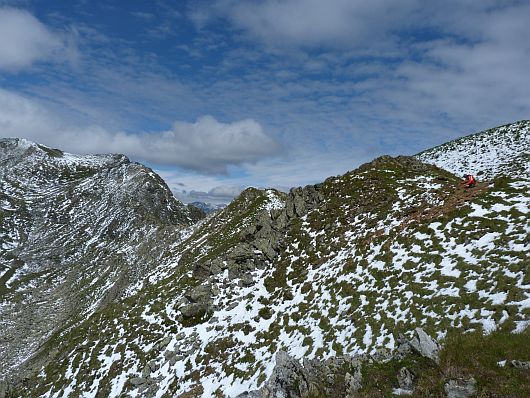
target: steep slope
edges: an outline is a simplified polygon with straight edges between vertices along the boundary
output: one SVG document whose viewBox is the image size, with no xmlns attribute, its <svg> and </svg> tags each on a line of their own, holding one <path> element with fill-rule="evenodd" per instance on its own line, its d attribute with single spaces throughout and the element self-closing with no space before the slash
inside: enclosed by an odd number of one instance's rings
<svg viewBox="0 0 530 398">
<path fill-rule="evenodd" d="M 162 252 L 153 249 L 159 245 L 178 239 L 179 231 L 191 224 L 193 216 L 187 208 L 175 199 L 163 181 L 150 170 L 119 155 L 77 156 L 18 139 L 1 139 L 0 145 L 0 326 L 2 333 L 0 344 L 0 376 L 5 376 L 36 352 L 54 330 L 75 324 L 105 304 L 121 296 L 127 287 L 143 278 L 149 269 L 153 268 Z"/>
</svg>

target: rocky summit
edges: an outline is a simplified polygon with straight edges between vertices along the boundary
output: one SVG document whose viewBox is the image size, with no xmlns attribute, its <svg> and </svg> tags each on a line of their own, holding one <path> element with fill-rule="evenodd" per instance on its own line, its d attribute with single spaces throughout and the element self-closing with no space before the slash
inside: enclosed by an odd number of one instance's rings
<svg viewBox="0 0 530 398">
<path fill-rule="evenodd" d="M 529 397 L 530 328 L 530 122 L 523 121 L 472 135 L 410 157 L 381 157 L 343 175 L 332 177 L 319 184 L 292 189 L 289 193 L 249 188 L 225 208 L 209 215 L 176 201 L 162 180 L 152 171 L 119 155 L 77 156 L 21 140 L 0 140 L 1 205 L 0 312 L 1 396 L 54 397 L 374 397 L 406 395 L 451 397 L 494 396 Z M 467 190 L 459 185 L 463 173 L 477 174 L 478 186 Z"/>
</svg>

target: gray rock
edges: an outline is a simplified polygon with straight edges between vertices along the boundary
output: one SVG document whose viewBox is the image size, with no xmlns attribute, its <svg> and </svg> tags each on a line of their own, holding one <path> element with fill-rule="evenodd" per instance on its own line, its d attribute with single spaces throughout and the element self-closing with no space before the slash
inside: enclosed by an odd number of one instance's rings
<svg viewBox="0 0 530 398">
<path fill-rule="evenodd" d="M 269 238 L 260 238 L 253 242 L 254 247 L 258 250 L 262 252 L 265 257 L 269 260 L 273 260 L 277 257 L 278 253 L 276 251 L 273 247 L 273 243 L 271 239 Z"/>
<path fill-rule="evenodd" d="M 255 284 L 255 282 L 251 274 L 246 274 L 242 276 L 240 280 L 239 285 L 243 287 L 247 287 L 251 286 Z"/>
<path fill-rule="evenodd" d="M 256 391 L 245 392 L 237 396 L 236 398 L 264 398 L 264 397 L 260 392 L 259 390 L 254 390 Z"/>
<path fill-rule="evenodd" d="M 259 393 L 265 398 L 300 398 L 300 383 L 305 382 L 301 380 L 302 370 L 300 363 L 283 351 L 279 351 L 276 355 L 276 364 L 271 376 Z M 309 386 L 304 389 L 309 389 Z"/>
<path fill-rule="evenodd" d="M 236 263 L 240 263 L 253 258 L 254 254 L 254 249 L 249 245 L 245 243 L 240 243 L 231 250 L 228 254 L 227 258 L 236 262 Z"/>
<path fill-rule="evenodd" d="M 170 350 L 166 350 L 163 355 L 166 360 L 166 361 L 173 357 L 176 353 L 176 351 Z"/>
<path fill-rule="evenodd" d="M 169 363 L 171 367 L 172 366 L 176 364 L 176 363 L 185 359 L 185 356 L 183 355 L 175 355 L 169 359 Z"/>
<path fill-rule="evenodd" d="M 153 381 L 154 380 L 143 377 L 137 377 L 129 380 L 130 384 L 134 386 L 141 386 L 145 385 L 152 384 Z"/>
<path fill-rule="evenodd" d="M 193 277 L 198 280 L 204 280 L 210 276 L 220 274 L 222 271 L 221 267 L 216 263 L 210 262 L 204 264 L 200 263 L 195 264 L 193 270 Z"/>
<path fill-rule="evenodd" d="M 352 374 L 348 372 L 345 377 L 346 391 L 348 395 L 353 395 L 359 390 L 362 388 L 362 378 L 361 367 L 359 366 L 354 372 L 352 376 Z"/>
<path fill-rule="evenodd" d="M 214 295 L 214 292 L 211 285 L 205 284 L 207 285 L 200 285 L 195 287 L 186 293 L 185 296 L 191 303 L 205 303 L 211 301 Z"/>
<path fill-rule="evenodd" d="M 439 363 L 439 359 L 440 345 L 433 339 L 429 336 L 420 328 L 416 328 L 415 333 L 413 338 L 410 342 L 412 349 L 421 355 L 432 360 L 437 363 Z"/>
<path fill-rule="evenodd" d="M 168 336 L 166 336 L 157 344 L 157 348 L 160 350 L 164 350 L 169 344 L 171 342 L 172 338 Z"/>
<path fill-rule="evenodd" d="M 444 385 L 444 389 L 447 396 L 447 398 L 467 398 L 471 396 L 476 393 L 476 382 L 474 378 L 471 378 L 467 380 L 450 380 Z"/>
<path fill-rule="evenodd" d="M 511 366 L 519 369 L 530 369 L 530 361 L 525 361 L 514 360 L 510 361 L 510 363 Z"/>
<path fill-rule="evenodd" d="M 405 367 L 404 367 L 399 370 L 397 377 L 398 384 L 400 389 L 405 390 L 412 391 L 414 387 L 413 385 L 414 383 L 414 375 Z"/>
<path fill-rule="evenodd" d="M 152 372 L 153 372 L 159 369 L 160 367 L 160 365 L 154 360 L 152 360 L 147 363 L 146 364 L 142 370 L 142 377 L 144 378 L 148 378 Z"/>
<path fill-rule="evenodd" d="M 195 317 L 205 315 L 208 311 L 208 305 L 201 303 L 193 303 L 180 308 L 181 315 L 186 319 L 194 318 Z"/>
<path fill-rule="evenodd" d="M 388 349 L 384 347 L 380 347 L 376 351 L 372 356 L 373 360 L 376 362 L 383 363 L 388 361 L 393 358 L 392 357 L 392 352 Z"/>
</svg>

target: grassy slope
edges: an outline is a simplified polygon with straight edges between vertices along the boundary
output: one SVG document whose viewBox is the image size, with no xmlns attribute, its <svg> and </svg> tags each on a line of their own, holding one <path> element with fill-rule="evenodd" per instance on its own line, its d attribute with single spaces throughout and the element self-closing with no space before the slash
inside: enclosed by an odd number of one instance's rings
<svg viewBox="0 0 530 398">
<path fill-rule="evenodd" d="M 359 398 L 378 397 L 392 397 L 392 390 L 398 386 L 396 375 L 401 367 L 407 367 L 415 376 L 417 386 L 414 393 L 414 397 L 445 397 L 444 384 L 449 380 L 468 379 L 472 377 L 476 379 L 477 397 L 530 397 L 530 371 L 509 366 L 509 361 L 523 358 L 530 359 L 530 328 L 519 334 L 514 334 L 509 331 L 502 329 L 487 335 L 478 332 L 463 334 L 456 330 L 450 332 L 444 341 L 444 346 L 441 352 L 439 365 L 427 359 L 415 355 L 409 356 L 402 360 L 392 360 L 386 363 L 375 363 L 363 369 L 363 388 L 359 392 Z M 502 361 L 507 361 L 508 365 L 501 367 L 498 363 Z"/>
</svg>

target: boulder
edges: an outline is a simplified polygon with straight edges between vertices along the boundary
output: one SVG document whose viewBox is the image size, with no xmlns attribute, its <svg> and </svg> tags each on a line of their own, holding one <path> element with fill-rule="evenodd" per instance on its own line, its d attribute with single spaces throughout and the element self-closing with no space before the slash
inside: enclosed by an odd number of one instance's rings
<svg viewBox="0 0 530 398">
<path fill-rule="evenodd" d="M 189 319 L 202 316 L 206 314 L 208 310 L 208 305 L 203 303 L 191 303 L 193 304 L 186 305 L 180 308 L 180 311 L 184 319 Z"/>
<path fill-rule="evenodd" d="M 476 382 L 474 378 L 471 378 L 466 380 L 450 380 L 444 385 L 444 389 L 447 396 L 447 398 L 466 398 L 470 397 L 476 393 Z"/>
<path fill-rule="evenodd" d="M 276 364 L 271 376 L 262 388 L 257 391 L 246 392 L 237 396 L 237 398 L 301 398 L 300 391 L 302 389 L 309 390 L 308 386 L 300 386 L 305 383 L 302 374 L 303 369 L 298 361 L 291 357 L 286 352 L 280 351 L 276 355 Z"/>
<path fill-rule="evenodd" d="M 439 359 L 440 345 L 420 328 L 416 328 L 415 333 L 413 338 L 410 342 L 412 349 L 422 356 L 430 359 L 439 364 Z"/>
<path fill-rule="evenodd" d="M 191 303 L 203 303 L 210 302 L 215 294 L 214 290 L 211 285 L 200 285 L 193 288 L 186 293 L 185 296 Z"/>
<path fill-rule="evenodd" d="M 153 360 L 151 360 L 145 365 L 142 371 L 142 377 L 144 378 L 148 378 L 152 372 L 153 372 L 160 368 L 160 366 Z"/>
</svg>

